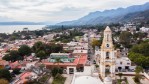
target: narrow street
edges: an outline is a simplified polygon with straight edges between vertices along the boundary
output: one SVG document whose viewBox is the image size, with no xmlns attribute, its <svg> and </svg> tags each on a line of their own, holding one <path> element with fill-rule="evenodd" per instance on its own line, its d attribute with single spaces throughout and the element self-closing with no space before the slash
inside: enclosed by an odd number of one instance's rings
<svg viewBox="0 0 149 84">
<path fill-rule="evenodd" d="M 91 45 L 91 41 L 90 37 L 88 37 L 88 44 L 89 52 L 88 50 L 89 54 L 88 52 L 88 57 L 90 57 L 90 60 L 91 64 L 95 64 L 93 63 L 95 59 L 94 52 L 94 51 Z M 90 36 L 89 34 L 88 32 L 88 36 Z"/>
</svg>

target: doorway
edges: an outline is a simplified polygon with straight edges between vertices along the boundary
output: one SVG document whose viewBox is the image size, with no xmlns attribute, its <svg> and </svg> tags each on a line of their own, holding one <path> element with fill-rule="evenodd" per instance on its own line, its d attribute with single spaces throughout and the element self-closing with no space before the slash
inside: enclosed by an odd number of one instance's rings
<svg viewBox="0 0 149 84">
<path fill-rule="evenodd" d="M 69 68 L 69 74 L 74 74 L 74 68 Z"/>
</svg>

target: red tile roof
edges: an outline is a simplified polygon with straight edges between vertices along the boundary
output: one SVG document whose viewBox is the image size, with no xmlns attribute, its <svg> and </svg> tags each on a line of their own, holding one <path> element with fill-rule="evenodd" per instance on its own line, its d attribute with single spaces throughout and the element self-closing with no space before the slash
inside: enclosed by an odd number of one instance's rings
<svg viewBox="0 0 149 84">
<path fill-rule="evenodd" d="M 27 76 L 28 78 L 31 74 L 31 72 L 25 72 L 21 74 L 19 78 L 21 78 L 15 83 L 18 84 L 22 84 L 26 82 L 27 80 L 28 82 Z"/>
<path fill-rule="evenodd" d="M 67 63 L 69 62 L 63 63 L 59 63 L 59 65 L 73 66 L 77 66 L 79 64 L 83 64 L 84 65 L 86 63 L 87 59 L 87 55 L 82 55 L 82 56 L 75 58 L 75 60 L 71 63 L 72 62 Z M 46 65 L 57 65 L 57 63 L 49 62 L 42 62 Z"/>
</svg>

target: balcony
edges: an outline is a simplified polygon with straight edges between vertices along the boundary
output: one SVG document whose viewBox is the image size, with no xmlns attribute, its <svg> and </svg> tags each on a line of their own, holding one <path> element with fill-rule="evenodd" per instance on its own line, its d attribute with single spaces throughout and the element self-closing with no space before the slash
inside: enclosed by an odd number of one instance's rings
<svg viewBox="0 0 149 84">
<path fill-rule="evenodd" d="M 109 59 L 104 61 L 106 62 L 104 63 L 111 63 L 109 64 L 114 63 L 115 63 L 115 60 Z"/>
<path fill-rule="evenodd" d="M 105 62 L 111 62 L 115 60 L 109 59 L 105 59 Z"/>
</svg>

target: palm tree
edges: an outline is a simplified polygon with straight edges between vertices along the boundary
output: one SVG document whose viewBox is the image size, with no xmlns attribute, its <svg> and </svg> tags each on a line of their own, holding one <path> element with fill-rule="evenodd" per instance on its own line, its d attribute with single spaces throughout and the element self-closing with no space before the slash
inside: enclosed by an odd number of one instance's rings
<svg viewBox="0 0 149 84">
<path fill-rule="evenodd" d="M 62 59 L 59 57 L 55 59 L 55 63 L 57 63 L 57 66 L 60 70 L 60 68 L 59 64 L 64 62 L 60 60 Z"/>
<path fill-rule="evenodd" d="M 59 65 L 59 63 L 63 62 L 61 60 L 61 58 L 56 58 L 55 61 L 56 64 L 57 62 L 58 68 L 60 68 Z"/>
</svg>

